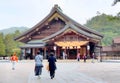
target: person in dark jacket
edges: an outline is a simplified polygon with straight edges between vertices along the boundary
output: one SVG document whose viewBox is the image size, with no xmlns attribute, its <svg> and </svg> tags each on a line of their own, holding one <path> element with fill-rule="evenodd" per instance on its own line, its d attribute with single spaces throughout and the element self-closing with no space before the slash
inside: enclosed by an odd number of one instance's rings
<svg viewBox="0 0 120 83">
<path fill-rule="evenodd" d="M 56 65 L 55 61 L 56 63 L 56 56 L 55 58 L 54 53 L 50 53 L 50 55 L 48 59 L 49 64 L 49 68 L 50 74 L 51 79 L 53 79 L 55 75 Z"/>
</svg>

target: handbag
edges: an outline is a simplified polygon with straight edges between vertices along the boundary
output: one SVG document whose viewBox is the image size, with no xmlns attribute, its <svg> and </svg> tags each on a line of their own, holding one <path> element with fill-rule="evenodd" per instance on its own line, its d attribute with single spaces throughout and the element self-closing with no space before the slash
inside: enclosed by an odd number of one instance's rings
<svg viewBox="0 0 120 83">
<path fill-rule="evenodd" d="M 43 64 L 39 65 L 42 67 L 43 67 Z"/>
<path fill-rule="evenodd" d="M 46 65 L 46 70 L 50 71 L 49 70 L 49 64 Z"/>
</svg>

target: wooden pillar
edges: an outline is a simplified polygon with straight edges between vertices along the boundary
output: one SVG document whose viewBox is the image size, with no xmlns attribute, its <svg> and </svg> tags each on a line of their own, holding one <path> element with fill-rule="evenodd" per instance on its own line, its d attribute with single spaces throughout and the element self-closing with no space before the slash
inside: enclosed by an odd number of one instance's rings
<svg viewBox="0 0 120 83">
<path fill-rule="evenodd" d="M 32 54 L 34 58 L 35 56 L 35 48 L 32 48 Z"/>
<path fill-rule="evenodd" d="M 102 62 L 102 58 L 101 51 L 102 48 L 100 48 L 100 62 Z"/>
<path fill-rule="evenodd" d="M 25 57 L 25 48 L 21 48 L 21 59 L 24 59 Z"/>
<path fill-rule="evenodd" d="M 80 53 L 80 49 L 76 47 L 77 53 L 77 54 Z"/>
<path fill-rule="evenodd" d="M 27 56 L 26 51 L 26 47 L 25 50 L 25 56 Z"/>
<path fill-rule="evenodd" d="M 102 57 L 101 53 L 102 47 L 100 47 L 100 62 L 102 62 Z M 102 46 L 101 39 L 100 41 L 100 46 Z"/>
<path fill-rule="evenodd" d="M 46 57 L 46 47 L 44 47 L 44 56 L 43 56 L 46 60 L 47 55 Z"/>
<path fill-rule="evenodd" d="M 57 55 L 59 59 L 60 57 L 60 50 L 59 49 L 61 48 L 57 47 Z"/>
<path fill-rule="evenodd" d="M 69 53 L 69 48 L 67 48 L 68 51 L 67 56 L 69 59 L 70 54 Z"/>
</svg>

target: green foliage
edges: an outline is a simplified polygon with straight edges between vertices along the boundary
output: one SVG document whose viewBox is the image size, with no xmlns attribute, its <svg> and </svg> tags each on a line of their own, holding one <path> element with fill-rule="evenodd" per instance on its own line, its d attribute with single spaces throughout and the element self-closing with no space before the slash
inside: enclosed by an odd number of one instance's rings
<svg viewBox="0 0 120 83">
<path fill-rule="evenodd" d="M 104 46 L 108 45 L 111 45 L 112 43 L 112 39 L 117 36 L 120 36 L 120 16 L 118 12 L 117 16 L 115 16 L 103 14 L 96 16 L 89 20 L 87 22 L 85 25 L 93 29 L 97 30 L 97 31 L 102 33 L 104 36 L 103 40 L 102 41 L 102 45 L 106 45 Z"/>
<path fill-rule="evenodd" d="M 11 34 L 7 34 L 5 37 L 5 41 L 3 42 L 5 42 L 6 50 L 6 55 L 11 56 L 9 55 L 13 54 L 14 51 L 12 50 L 15 49 L 16 46 L 14 40 L 13 41 L 13 36 Z"/>
<path fill-rule="evenodd" d="M 4 34 L 0 33 L 0 56 L 4 56 L 5 54 L 5 47 L 4 42 L 3 35 Z"/>
<path fill-rule="evenodd" d="M 3 36 L 3 33 L 0 33 L 0 56 L 10 56 L 10 55 L 14 53 L 12 52 L 16 52 L 19 57 L 20 54 L 20 48 L 19 47 L 24 44 L 19 42 L 18 42 L 13 39 L 22 33 L 18 30 L 20 29 L 16 30 L 14 33 L 4 34 Z M 6 31 L 7 31 L 7 30 L 6 29 Z"/>
<path fill-rule="evenodd" d="M 20 54 L 20 50 L 19 46 L 23 44 L 22 43 L 15 41 L 14 38 L 19 35 L 20 35 L 20 33 L 18 29 L 17 31 L 14 32 L 16 33 L 10 34 L 5 35 L 4 44 L 5 42 L 6 50 L 6 55 L 9 56 L 12 54 L 14 53 L 12 52 L 17 52 L 15 53 Z"/>
</svg>

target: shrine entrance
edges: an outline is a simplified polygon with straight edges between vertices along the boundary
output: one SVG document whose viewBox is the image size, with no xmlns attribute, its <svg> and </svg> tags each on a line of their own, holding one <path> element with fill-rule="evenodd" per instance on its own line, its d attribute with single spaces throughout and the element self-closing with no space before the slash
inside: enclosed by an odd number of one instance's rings
<svg viewBox="0 0 120 83">
<path fill-rule="evenodd" d="M 59 51 L 61 48 L 61 52 L 63 52 L 63 51 L 67 54 L 67 58 L 70 59 L 76 59 L 76 57 L 79 51 L 81 56 L 80 55 L 81 59 L 84 53 L 87 55 L 88 54 L 87 50 L 87 46 L 89 43 L 89 41 L 65 41 L 63 42 L 55 42 L 55 45 L 60 47 L 60 49 L 58 49 Z"/>
</svg>

